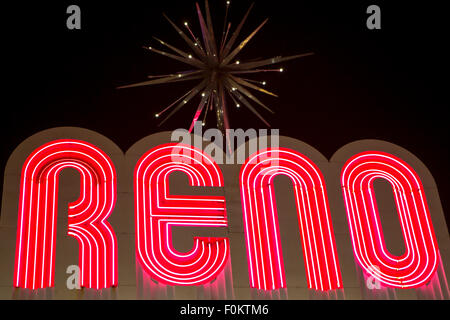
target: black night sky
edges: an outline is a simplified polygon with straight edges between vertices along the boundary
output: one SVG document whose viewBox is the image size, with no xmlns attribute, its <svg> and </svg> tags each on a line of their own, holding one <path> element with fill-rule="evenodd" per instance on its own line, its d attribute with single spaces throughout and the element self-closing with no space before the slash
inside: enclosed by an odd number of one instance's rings
<svg viewBox="0 0 450 320">
<path fill-rule="evenodd" d="M 280 98 L 262 97 L 276 112 L 275 116 L 261 110 L 274 128 L 280 128 L 281 134 L 301 140 L 313 146 L 329 158 L 343 145 L 359 139 L 381 139 L 397 144 L 411 151 L 426 164 L 435 178 L 448 223 L 450 207 L 450 168 L 448 105 L 448 50 L 447 13 L 438 1 L 426 1 L 419 5 L 406 1 L 301 1 L 283 0 L 271 1 L 255 0 L 255 6 L 243 31 L 246 36 L 268 16 L 269 22 L 238 57 L 242 60 L 295 54 L 313 51 L 316 55 L 281 64 L 287 71 L 260 76 Z M 136 1 L 17 1 L 13 4 L 2 4 L 2 75 L 3 79 L 2 114 L 1 178 L 8 157 L 23 140 L 44 129 L 61 126 L 75 126 L 90 129 L 107 136 L 125 151 L 138 140 L 152 133 L 189 126 L 196 104 L 189 104 L 160 128 L 153 115 L 184 93 L 191 84 L 173 84 L 116 91 L 117 86 L 143 81 L 148 74 L 163 74 L 186 69 L 184 65 L 142 49 L 142 45 L 156 45 L 151 36 L 156 36 L 176 46 L 188 50 L 187 46 L 163 17 L 164 12 L 177 24 L 190 21 L 198 35 L 195 0 Z M 231 110 L 232 128 L 265 128 L 263 124 L 247 109 Z M 82 30 L 67 30 L 66 25 L 66 7 L 74 3 L 81 7 Z M 380 5 L 382 12 L 382 30 L 366 29 L 366 8 L 372 4 Z M 235 28 L 250 4 L 251 0 L 233 0 L 229 16 Z M 225 0 L 210 0 L 218 29 L 222 28 Z M 214 118 L 209 118 L 209 125 L 214 125 Z"/>
</svg>

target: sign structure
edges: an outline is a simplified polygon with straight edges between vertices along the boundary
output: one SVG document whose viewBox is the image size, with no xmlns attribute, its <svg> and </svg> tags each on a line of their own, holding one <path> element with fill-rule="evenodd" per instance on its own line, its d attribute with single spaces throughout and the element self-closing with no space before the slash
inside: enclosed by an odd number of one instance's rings
<svg viewBox="0 0 450 320">
<path fill-rule="evenodd" d="M 450 239 L 435 182 L 425 165 L 407 150 L 388 142 L 373 140 L 356 141 L 340 148 L 329 160 L 308 144 L 288 137 L 279 137 L 279 147 L 260 148 L 250 153 L 249 143 L 240 145 L 236 151 L 247 152 L 244 164 L 219 164 L 202 148 L 171 141 L 170 131 L 149 136 L 137 142 L 125 154 L 107 137 L 86 129 L 65 127 L 47 130 L 33 135 L 16 148 L 6 165 L 0 221 L 0 299 L 46 298 L 51 299 L 352 299 L 450 299 L 447 277 L 450 273 Z"/>
</svg>

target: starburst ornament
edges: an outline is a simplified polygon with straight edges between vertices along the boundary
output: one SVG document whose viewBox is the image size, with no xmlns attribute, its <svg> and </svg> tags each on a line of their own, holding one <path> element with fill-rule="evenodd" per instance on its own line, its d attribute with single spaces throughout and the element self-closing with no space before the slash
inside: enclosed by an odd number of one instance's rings
<svg viewBox="0 0 450 320">
<path fill-rule="evenodd" d="M 200 97 L 200 101 L 188 131 L 192 131 L 194 124 L 203 115 L 203 126 L 209 111 L 215 111 L 218 129 L 224 132 L 231 126 L 228 116 L 227 103 L 232 102 L 237 109 L 244 105 L 250 110 L 270 128 L 270 125 L 255 108 L 252 103 L 256 104 L 272 113 L 274 112 L 251 93 L 250 89 L 276 97 L 277 95 L 261 87 L 266 85 L 266 81 L 260 81 L 243 78 L 243 75 L 255 74 L 267 72 L 283 72 L 284 68 L 267 69 L 267 66 L 314 54 L 308 53 L 285 57 L 278 56 L 273 58 L 247 62 L 236 60 L 236 57 L 241 51 L 266 23 L 267 19 L 262 22 L 255 30 L 236 46 L 235 45 L 244 24 L 254 4 L 252 4 L 235 30 L 231 35 L 231 24 L 227 21 L 230 4 L 230 0 L 226 2 L 226 11 L 221 41 L 216 42 L 208 0 L 205 0 L 206 21 L 198 3 L 196 3 L 197 12 L 202 36 L 202 40 L 196 37 L 190 27 L 188 22 L 184 22 L 185 32 L 164 15 L 171 25 L 189 46 L 193 53 L 183 51 L 155 37 L 160 44 L 174 52 L 170 53 L 150 47 L 143 48 L 189 65 L 193 70 L 181 71 L 170 75 L 148 76 L 150 80 L 120 87 L 118 88 L 127 88 L 196 80 L 200 82 L 163 110 L 155 114 L 156 119 L 165 116 L 160 125 L 166 121 L 181 108 L 196 97 Z"/>
</svg>

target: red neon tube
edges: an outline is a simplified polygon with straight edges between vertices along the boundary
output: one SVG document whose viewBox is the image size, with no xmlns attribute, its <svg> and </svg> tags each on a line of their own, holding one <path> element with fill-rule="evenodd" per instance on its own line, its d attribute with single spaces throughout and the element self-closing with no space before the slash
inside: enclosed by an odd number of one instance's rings
<svg viewBox="0 0 450 320">
<path fill-rule="evenodd" d="M 106 154 L 96 147 L 83 141 L 73 140 L 58 140 L 46 144 L 35 150 L 26 160 L 22 170 L 15 262 L 14 287 L 36 289 L 54 286 L 54 278 L 58 185 L 58 177 L 61 170 L 71 167 L 80 173 L 80 196 L 78 200 L 69 204 L 68 215 L 68 234 L 76 238 L 80 246 L 79 263 L 81 276 L 80 286 L 97 289 L 106 288 L 117 285 L 117 242 L 113 229 L 106 220 L 113 210 L 116 199 L 116 174 L 113 164 Z"/>
<path fill-rule="evenodd" d="M 263 150 L 251 156 L 243 166 L 240 175 L 242 205 L 244 214 L 244 221 L 251 287 L 266 290 L 273 290 L 286 287 L 286 283 L 279 231 L 278 218 L 274 194 L 273 179 L 279 175 L 285 175 L 293 181 L 303 252 L 306 268 L 308 287 L 324 291 L 342 288 L 342 283 L 328 203 L 324 179 L 319 169 L 313 162 L 303 155 L 290 149 L 281 148 Z"/>
<path fill-rule="evenodd" d="M 376 151 L 361 153 L 351 158 L 345 165 L 342 171 L 341 180 L 355 257 L 362 268 L 386 286 L 396 288 L 414 288 L 419 287 L 427 283 L 436 271 L 438 262 L 438 248 L 422 183 L 416 172 L 404 161 L 390 154 Z M 388 181 L 392 186 L 406 251 L 400 256 L 395 256 L 387 251 L 385 244 L 372 182 L 376 179 L 382 179 Z"/>
<path fill-rule="evenodd" d="M 170 195 L 169 190 L 169 175 L 176 171 L 186 173 L 192 186 L 211 187 L 223 187 L 223 178 L 219 167 L 211 158 L 195 148 L 187 145 L 175 144 L 166 144 L 155 148 L 146 153 L 137 163 L 135 171 L 135 208 L 136 230 L 136 251 L 138 259 L 145 271 L 163 284 L 184 286 L 205 284 L 215 279 L 224 267 L 229 255 L 229 244 L 227 238 L 211 238 L 194 237 L 194 247 L 187 253 L 178 252 L 173 247 L 171 239 L 171 226 L 203 227 L 227 227 L 227 219 L 225 205 L 225 198 L 221 196 L 210 196 Z"/>
</svg>

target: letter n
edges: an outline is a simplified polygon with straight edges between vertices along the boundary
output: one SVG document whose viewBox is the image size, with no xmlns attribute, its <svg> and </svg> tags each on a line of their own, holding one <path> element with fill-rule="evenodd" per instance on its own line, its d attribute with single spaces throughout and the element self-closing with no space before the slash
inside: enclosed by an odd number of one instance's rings
<svg viewBox="0 0 450 320">
<path fill-rule="evenodd" d="M 310 160 L 296 151 L 283 148 L 271 148 L 259 152 L 248 158 L 241 170 L 240 177 L 242 202 L 251 287 L 266 290 L 274 290 L 286 287 L 284 268 L 274 193 L 273 180 L 277 175 L 284 175 L 290 178 L 293 183 L 304 257 L 306 268 L 308 287 L 324 291 L 342 288 L 342 282 L 324 180 L 319 168 Z"/>
</svg>

